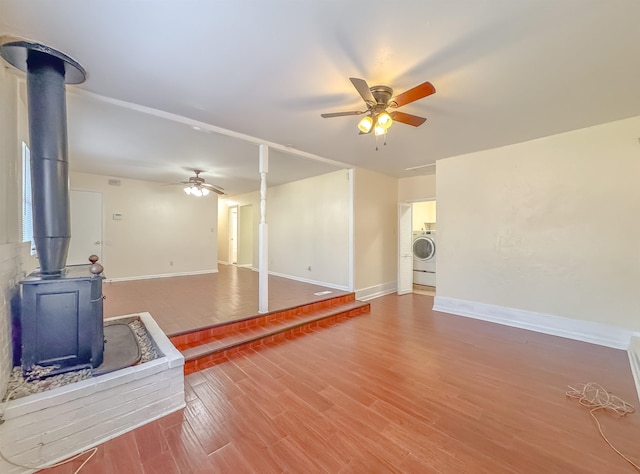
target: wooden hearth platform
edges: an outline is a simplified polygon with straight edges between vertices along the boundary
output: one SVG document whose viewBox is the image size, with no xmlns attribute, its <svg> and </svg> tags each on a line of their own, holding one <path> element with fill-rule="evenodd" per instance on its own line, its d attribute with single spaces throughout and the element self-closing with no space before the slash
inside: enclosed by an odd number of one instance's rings
<svg viewBox="0 0 640 474">
<path fill-rule="evenodd" d="M 247 349 L 255 349 L 265 345 L 275 344 L 314 331 L 319 328 L 329 326 L 348 318 L 370 312 L 370 304 L 355 300 L 355 293 L 350 293 L 327 299 L 234 321 L 171 335 L 170 339 L 176 348 L 181 351 L 185 359 L 184 372 L 189 374 L 223 362 Z"/>
</svg>

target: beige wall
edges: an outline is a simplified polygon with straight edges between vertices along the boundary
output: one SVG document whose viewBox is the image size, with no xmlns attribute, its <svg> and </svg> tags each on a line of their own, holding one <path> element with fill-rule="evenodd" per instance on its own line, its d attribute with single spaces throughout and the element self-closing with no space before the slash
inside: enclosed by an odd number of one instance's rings
<svg viewBox="0 0 640 474">
<path fill-rule="evenodd" d="M 230 229 L 229 228 L 229 207 L 227 204 L 227 200 L 223 198 L 219 198 L 218 202 L 217 225 L 218 232 L 217 239 L 217 248 L 218 262 L 227 264 L 231 262 L 229 236 Z"/>
<path fill-rule="evenodd" d="M 18 281 L 23 278 L 22 261 L 25 245 L 20 244 L 20 208 L 21 156 L 19 123 L 24 116 L 24 105 L 18 100 L 18 82 L 15 76 L 9 74 L 4 67 L 0 67 L 0 393 L 4 393 L 7 385 L 12 365 L 11 320 L 11 305 L 18 295 Z"/>
<path fill-rule="evenodd" d="M 272 188 L 268 191 L 267 210 L 267 220 L 269 227 L 269 269 L 274 272 L 312 281 L 325 283 L 347 289 L 349 285 L 349 246 L 350 186 L 347 170 L 342 170 Z"/>
<path fill-rule="evenodd" d="M 634 330 L 640 329 L 640 190 L 640 116 L 629 119 L 505 147 L 438 161 L 438 296 L 496 305 L 563 317 L 604 323 Z"/>
<path fill-rule="evenodd" d="M 0 66 L 0 156 L 2 160 L 0 164 L 0 243 L 15 242 L 21 240 L 21 219 L 20 214 L 22 166 L 21 159 L 21 141 L 23 140 L 28 143 L 26 105 L 19 97 L 19 90 L 20 84 L 16 76 L 9 74 L 5 68 Z"/>
<path fill-rule="evenodd" d="M 260 221 L 254 217 L 255 210 L 253 204 L 245 204 L 247 205 L 238 206 L 237 211 L 237 264 L 241 266 L 247 266 L 254 267 L 254 230 L 256 227 L 256 220 Z"/>
<path fill-rule="evenodd" d="M 267 221 L 269 225 L 269 271 L 341 287 L 349 287 L 349 240 L 350 186 L 346 169 L 317 177 L 268 189 L 267 201 Z M 362 169 L 355 169 L 354 174 L 354 220 L 355 290 L 361 290 L 376 287 L 395 285 L 397 270 L 397 223 L 398 179 Z M 259 210 L 258 192 L 229 198 L 239 205 L 253 204 L 254 209 Z M 254 212 L 254 268 L 258 267 L 258 230 L 259 214 Z M 219 229 L 227 229 L 228 213 L 222 210 L 226 205 L 226 200 L 220 200 Z M 228 230 L 224 230 L 218 240 L 227 239 Z"/>
<path fill-rule="evenodd" d="M 299 279 L 317 282 L 339 287 L 349 287 L 349 219 L 350 209 L 348 171 L 341 170 L 271 188 L 267 192 L 267 218 L 269 238 L 269 271 Z M 222 210 L 227 207 L 228 201 L 232 201 L 239 206 L 253 205 L 253 267 L 258 269 L 259 247 L 260 196 L 258 191 L 228 198 L 220 201 L 219 224 L 220 231 L 219 240 L 228 240 L 228 212 Z M 221 261 L 228 261 L 228 249 L 225 254 L 226 258 L 221 257 Z"/>
<path fill-rule="evenodd" d="M 397 228 L 398 224 L 398 179 L 359 168 L 355 170 L 354 204 L 355 290 L 363 290 L 384 285 L 394 286 L 397 278 L 398 242 Z"/>
<path fill-rule="evenodd" d="M 436 230 L 436 201 L 425 201 L 423 202 L 415 202 L 412 206 L 412 230 L 415 231 Z"/>
<path fill-rule="evenodd" d="M 211 271 L 217 271 L 217 195 L 213 194 L 200 198 L 186 195 L 179 186 L 163 186 L 158 183 L 120 178 L 121 186 L 108 185 L 109 177 L 82 173 L 71 173 L 71 189 L 103 192 L 103 262 L 106 277 L 116 279 Z M 123 220 L 112 220 L 113 213 L 123 214 Z"/>
<path fill-rule="evenodd" d="M 398 184 L 398 201 L 405 202 L 411 202 L 427 200 L 436 198 L 436 174 L 432 174 L 428 175 L 424 175 L 399 179 Z"/>
</svg>

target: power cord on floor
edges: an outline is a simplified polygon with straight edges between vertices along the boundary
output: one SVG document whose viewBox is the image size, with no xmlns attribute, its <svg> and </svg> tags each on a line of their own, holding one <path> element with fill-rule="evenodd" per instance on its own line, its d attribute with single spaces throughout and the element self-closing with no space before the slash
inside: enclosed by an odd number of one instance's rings
<svg viewBox="0 0 640 474">
<path fill-rule="evenodd" d="M 52 464 L 36 466 L 30 466 L 16 463 L 8 459 L 0 452 L 0 456 L 3 460 L 11 465 L 27 469 L 36 470 L 46 469 L 51 468 L 57 467 L 67 463 L 75 460 L 87 453 L 92 452 L 89 456 L 74 472 L 74 474 L 78 474 L 81 470 L 96 453 L 98 451 L 98 447 L 93 447 L 78 454 L 70 458 L 60 462 Z"/>
<path fill-rule="evenodd" d="M 598 384 L 593 382 L 585 383 L 579 390 L 570 386 L 566 394 L 569 397 L 578 399 L 580 404 L 590 409 L 590 414 L 595 421 L 601 436 L 610 447 L 620 456 L 640 472 L 640 466 L 631 460 L 617 449 L 607 438 L 604 434 L 600 423 L 594 413 L 598 410 L 611 410 L 620 416 L 624 416 L 635 412 L 635 408 L 631 404 L 608 392 L 604 388 Z"/>
</svg>

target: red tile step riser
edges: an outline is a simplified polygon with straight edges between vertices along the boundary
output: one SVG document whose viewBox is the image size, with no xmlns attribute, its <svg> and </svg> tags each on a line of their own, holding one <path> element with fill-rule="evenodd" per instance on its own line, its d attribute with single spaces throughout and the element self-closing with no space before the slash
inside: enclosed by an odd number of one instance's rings
<svg viewBox="0 0 640 474">
<path fill-rule="evenodd" d="M 350 302 L 355 301 L 355 293 L 349 294 L 300 306 L 253 317 L 240 321 L 204 328 L 186 333 L 178 334 L 168 337 L 178 350 L 182 350 L 200 345 L 206 340 L 226 337 L 233 333 L 237 332 L 244 329 L 263 326 L 274 321 L 285 321 L 289 319 L 293 319 L 302 314 L 307 314 L 334 306 Z"/>
<path fill-rule="evenodd" d="M 360 307 L 333 315 L 326 318 L 307 323 L 256 339 L 237 344 L 219 351 L 215 351 L 190 360 L 185 360 L 184 371 L 186 375 L 212 366 L 228 360 L 242 354 L 243 351 L 249 349 L 257 349 L 261 347 L 280 343 L 314 331 L 315 329 L 330 326 L 347 319 L 358 315 L 367 313 L 371 310 L 369 305 L 365 305 Z"/>
</svg>

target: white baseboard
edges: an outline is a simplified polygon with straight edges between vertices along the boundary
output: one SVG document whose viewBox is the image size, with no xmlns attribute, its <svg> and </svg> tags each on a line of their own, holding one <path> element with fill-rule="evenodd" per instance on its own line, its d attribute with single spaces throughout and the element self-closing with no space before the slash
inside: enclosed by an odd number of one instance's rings
<svg viewBox="0 0 640 474">
<path fill-rule="evenodd" d="M 626 329 L 601 323 L 573 319 L 523 310 L 445 297 L 435 296 L 433 310 L 492 322 L 533 331 L 567 338 L 595 344 L 618 349 L 629 350 L 631 337 L 638 334 Z"/>
<path fill-rule="evenodd" d="M 142 280 L 160 278 L 165 278 L 181 276 L 185 276 L 205 274 L 218 273 L 218 269 L 214 269 L 210 270 L 206 270 L 187 272 L 181 272 L 161 274 L 147 275 L 126 277 L 110 278 L 105 278 L 104 282 L 116 282 L 138 280 Z"/>
<path fill-rule="evenodd" d="M 227 265 L 231 265 L 234 263 L 227 261 L 218 260 L 217 263 L 220 264 L 225 265 L 229 266 Z"/>
<path fill-rule="evenodd" d="M 397 292 L 397 281 L 392 281 L 383 284 L 377 285 L 372 286 L 367 288 L 356 290 L 355 295 L 357 300 L 361 301 L 365 301 L 380 297 L 389 294 Z"/>
<path fill-rule="evenodd" d="M 349 291 L 348 286 L 339 285 L 331 283 L 313 280 L 295 276 L 269 271 L 269 275 L 271 275 L 289 279 L 302 282 L 335 289 L 343 291 Z"/>
<path fill-rule="evenodd" d="M 628 351 L 631 369 L 633 375 L 638 396 L 639 401 L 640 399 L 640 336 L 635 336 L 631 338 L 631 342 Z"/>
</svg>

